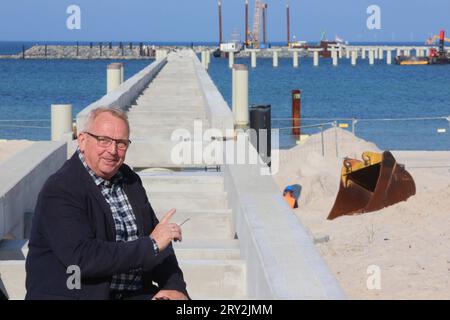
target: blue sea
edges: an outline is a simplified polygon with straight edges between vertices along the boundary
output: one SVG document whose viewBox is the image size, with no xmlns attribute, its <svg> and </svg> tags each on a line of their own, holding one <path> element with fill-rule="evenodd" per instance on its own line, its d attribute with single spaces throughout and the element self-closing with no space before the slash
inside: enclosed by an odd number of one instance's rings
<svg viewBox="0 0 450 320">
<path fill-rule="evenodd" d="M 338 67 L 332 67 L 330 59 L 321 59 L 319 67 L 313 67 L 310 58 L 300 59 L 300 68 L 292 68 L 292 59 L 280 58 L 278 68 L 272 68 L 272 59 L 259 58 L 255 69 L 250 68 L 248 59 L 235 59 L 235 63 L 247 64 L 249 68 L 249 101 L 251 105 L 272 105 L 272 128 L 287 128 L 292 126 L 290 120 L 278 120 L 291 118 L 291 89 L 298 89 L 302 91 L 301 113 L 303 118 L 321 120 L 304 120 L 301 125 L 309 125 L 331 122 L 335 119 L 344 119 L 337 123 L 347 123 L 351 131 L 351 118 L 358 119 L 354 132 L 361 138 L 375 142 L 381 149 L 412 150 L 450 150 L 450 121 L 441 117 L 450 117 L 450 65 L 436 66 L 417 66 L 411 67 L 392 65 L 388 66 L 385 61 L 376 60 L 376 65 L 369 66 L 368 61 L 359 59 L 356 67 L 351 66 L 350 60 L 340 59 Z M 45 140 L 50 138 L 50 105 L 57 103 L 73 103 L 74 115 L 82 109 L 105 94 L 106 86 L 106 67 L 111 61 L 96 60 L 88 61 L 60 60 L 0 60 L 0 139 L 18 139 Z M 231 73 L 226 59 L 215 58 L 211 56 L 210 75 L 227 102 L 231 107 Z M 126 79 L 148 65 L 148 61 L 125 61 Z M 11 54 L 22 51 L 22 43 L 0 43 L 0 54 Z M 285 147 L 295 143 L 288 129 L 281 129 L 281 145 Z M 303 133 L 315 133 L 318 129 L 304 129 Z M 417 118 L 440 118 L 427 120 L 414 120 Z M 26 43 L 27 48 L 35 43 Z M 440 134 L 437 129 L 446 129 Z M 11 120 L 33 120 L 15 122 Z M 189 45 L 184 42 L 177 45 Z"/>
</svg>

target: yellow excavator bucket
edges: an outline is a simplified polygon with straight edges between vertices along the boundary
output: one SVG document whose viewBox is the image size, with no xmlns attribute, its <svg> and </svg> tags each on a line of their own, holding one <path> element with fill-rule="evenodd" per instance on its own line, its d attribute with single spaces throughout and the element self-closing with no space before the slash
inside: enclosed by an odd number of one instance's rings
<svg viewBox="0 0 450 320">
<path fill-rule="evenodd" d="M 391 152 L 387 151 L 380 153 L 371 152 L 367 151 L 362 154 L 362 160 L 352 159 L 347 158 L 343 162 L 343 166 L 341 171 L 340 186 L 334 205 L 329 214 L 328 219 L 334 219 L 343 215 L 352 215 L 379 210 L 386 207 L 401 201 L 405 201 L 416 192 L 415 184 L 413 178 L 405 169 L 403 165 L 397 163 Z"/>
</svg>

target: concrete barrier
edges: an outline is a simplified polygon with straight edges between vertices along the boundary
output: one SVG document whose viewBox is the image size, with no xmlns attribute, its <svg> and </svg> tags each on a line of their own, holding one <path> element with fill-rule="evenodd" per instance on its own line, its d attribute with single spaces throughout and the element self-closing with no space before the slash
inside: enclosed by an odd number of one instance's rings
<svg viewBox="0 0 450 320">
<path fill-rule="evenodd" d="M 109 107 L 116 106 L 126 111 L 133 101 L 140 95 L 143 90 L 153 79 L 167 62 L 167 56 L 154 62 L 126 81 L 114 90 L 88 106 L 77 114 L 77 128 L 78 132 L 81 132 L 87 117 L 90 111 L 98 107 L 103 106 Z"/>
<path fill-rule="evenodd" d="M 10 232 L 15 238 L 23 238 L 24 234 L 24 214 L 27 212 L 33 212 L 38 194 L 47 178 L 59 169 L 66 160 L 67 156 L 66 143 L 62 141 L 57 142 L 35 142 L 30 146 L 8 159 L 0 165 L 0 239 Z"/>
<path fill-rule="evenodd" d="M 228 203 L 233 213 L 234 224 L 239 241 L 241 252 L 241 259 L 245 259 L 247 264 L 247 296 L 251 299 L 343 299 L 344 295 L 335 278 L 313 244 L 313 240 L 295 215 L 282 198 L 281 192 L 271 175 L 261 175 L 262 165 L 223 165 L 224 173 L 225 189 L 228 194 Z M 250 144 L 249 153 L 257 152 Z"/>
<path fill-rule="evenodd" d="M 231 138 L 233 135 L 234 124 L 233 115 L 230 109 L 217 88 L 207 73 L 202 66 L 198 58 L 193 51 L 191 53 L 194 64 L 195 71 L 206 107 L 206 114 L 211 126 L 209 127 L 221 130 L 223 137 Z"/>
</svg>

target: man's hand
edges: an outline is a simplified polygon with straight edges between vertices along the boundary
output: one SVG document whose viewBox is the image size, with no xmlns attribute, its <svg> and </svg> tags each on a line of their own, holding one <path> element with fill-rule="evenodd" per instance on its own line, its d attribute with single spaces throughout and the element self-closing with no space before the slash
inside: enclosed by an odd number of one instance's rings
<svg viewBox="0 0 450 320">
<path fill-rule="evenodd" d="M 159 223 L 155 228 L 151 234 L 151 236 L 156 242 L 160 251 L 163 251 L 173 240 L 178 241 L 182 241 L 182 235 L 181 228 L 177 224 L 173 223 L 169 223 L 169 221 L 176 211 L 175 209 L 171 209 L 164 216 Z"/>
<path fill-rule="evenodd" d="M 188 300 L 188 298 L 186 295 L 179 291 L 173 290 L 161 290 L 151 299 L 154 300 Z"/>
</svg>

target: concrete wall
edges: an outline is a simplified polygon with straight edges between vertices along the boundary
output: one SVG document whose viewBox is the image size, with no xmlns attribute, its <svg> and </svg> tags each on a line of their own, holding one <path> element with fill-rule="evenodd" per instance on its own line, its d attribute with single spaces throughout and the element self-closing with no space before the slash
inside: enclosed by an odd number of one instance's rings
<svg viewBox="0 0 450 320">
<path fill-rule="evenodd" d="M 254 164 L 236 164 L 223 166 L 225 185 L 225 189 L 228 193 L 228 203 L 233 212 L 234 225 L 239 239 L 241 254 L 241 258 L 247 261 L 247 279 L 248 297 L 252 299 L 343 299 L 344 295 L 336 280 L 313 244 L 313 240 L 293 212 L 282 198 L 280 190 L 271 175 L 261 175 L 261 169 L 266 165 Z M 249 144 L 248 149 L 249 154 L 258 152 Z"/>
<path fill-rule="evenodd" d="M 67 158 L 66 143 L 62 141 L 57 142 L 35 142 L 30 146 L 8 159 L 0 165 L 0 239 L 4 237 L 7 233 L 11 233 L 15 238 L 22 238 L 24 235 L 24 213 L 34 211 L 34 209 L 38 194 L 47 178 L 61 167 Z"/>
<path fill-rule="evenodd" d="M 210 122 L 210 127 L 212 128 L 219 129 L 224 137 L 232 137 L 233 135 L 234 124 L 233 115 L 230 109 L 217 88 L 194 52 L 192 50 L 192 56 L 195 70 L 202 94 L 206 107 L 206 114 Z"/>
<path fill-rule="evenodd" d="M 78 113 L 77 118 L 77 128 L 80 133 L 84 125 L 85 121 L 88 115 L 91 110 L 101 106 L 108 106 L 106 107 L 116 106 L 126 111 L 127 109 L 132 103 L 141 93 L 145 87 L 149 84 L 167 62 L 167 57 L 151 64 L 120 85 L 120 86 L 108 94 L 107 94 Z"/>
</svg>

